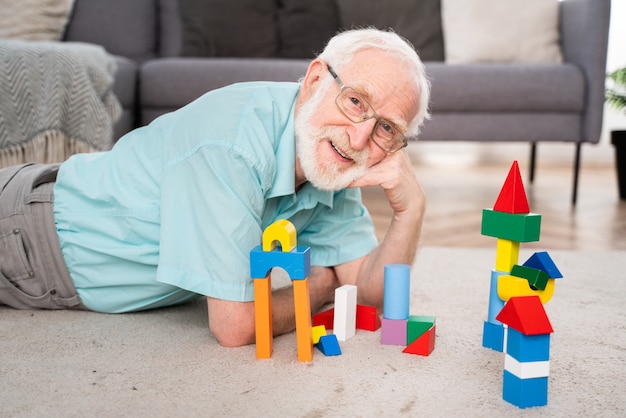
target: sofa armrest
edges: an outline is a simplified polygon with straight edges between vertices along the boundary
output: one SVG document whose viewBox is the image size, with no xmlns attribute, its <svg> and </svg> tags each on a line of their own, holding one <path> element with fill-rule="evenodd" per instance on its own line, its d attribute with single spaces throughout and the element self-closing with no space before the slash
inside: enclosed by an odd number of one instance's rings
<svg viewBox="0 0 626 418">
<path fill-rule="evenodd" d="M 560 4 L 560 33 L 564 60 L 580 67 L 585 77 L 587 86 L 585 107 L 580 142 L 598 143 L 600 139 L 603 115 L 609 23 L 610 19 L 610 0 L 562 0 Z"/>
</svg>

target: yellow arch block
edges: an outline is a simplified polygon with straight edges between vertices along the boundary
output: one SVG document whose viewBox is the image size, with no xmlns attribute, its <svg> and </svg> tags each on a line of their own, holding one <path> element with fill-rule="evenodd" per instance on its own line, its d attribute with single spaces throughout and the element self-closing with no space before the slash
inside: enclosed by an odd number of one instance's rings
<svg viewBox="0 0 626 418">
<path fill-rule="evenodd" d="M 543 305 L 550 301 L 553 295 L 555 286 L 554 279 L 549 279 L 546 286 L 545 290 L 535 290 L 530 287 L 528 280 L 514 276 L 508 275 L 500 275 L 498 279 L 497 289 L 498 295 L 503 301 L 507 302 L 512 297 L 537 295 Z"/>
<path fill-rule="evenodd" d="M 281 246 L 283 252 L 290 252 L 297 246 L 297 236 L 295 227 L 290 221 L 283 219 L 274 222 L 265 229 L 262 236 L 262 248 L 264 252 L 272 251 L 276 247 L 278 242 Z"/>
</svg>

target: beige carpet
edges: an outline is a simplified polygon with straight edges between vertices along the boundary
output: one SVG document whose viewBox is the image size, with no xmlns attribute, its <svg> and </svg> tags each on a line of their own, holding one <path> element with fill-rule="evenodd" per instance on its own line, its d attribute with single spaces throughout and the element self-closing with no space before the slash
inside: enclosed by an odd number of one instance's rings
<svg viewBox="0 0 626 418">
<path fill-rule="evenodd" d="M 584 252 L 548 251 L 564 275 L 546 309 L 556 333 L 552 334 L 548 406 L 521 410 L 502 400 L 503 354 L 481 347 L 482 325 L 486 318 L 490 272 L 494 262 L 495 250 L 423 248 L 413 271 L 411 313 L 437 316 L 436 350 L 428 357 L 403 354 L 401 347 L 380 345 L 380 332 L 358 331 L 356 336 L 342 344 L 343 355 L 328 358 L 315 349 L 313 363 L 298 363 L 295 350 L 295 333 L 276 338 L 272 360 L 256 360 L 254 346 L 232 349 L 220 348 L 206 328 L 206 308 L 202 302 L 145 313 L 112 316 L 83 312 L 14 311 L 0 307 L 0 417 L 32 417 L 55 416 L 71 417 L 278 416 L 310 417 L 485 416 L 624 416 L 626 409 L 626 252 Z M 532 254 L 522 247 L 520 262 Z"/>
</svg>

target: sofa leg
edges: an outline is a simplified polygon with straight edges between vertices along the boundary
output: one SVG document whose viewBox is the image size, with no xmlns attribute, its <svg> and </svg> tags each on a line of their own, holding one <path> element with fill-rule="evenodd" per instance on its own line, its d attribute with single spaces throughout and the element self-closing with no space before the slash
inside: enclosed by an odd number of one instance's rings
<svg viewBox="0 0 626 418">
<path fill-rule="evenodd" d="M 535 142 L 531 142 L 530 162 L 529 179 L 529 183 L 533 183 L 534 179 L 535 171 L 536 153 L 536 149 L 537 143 Z"/>
<path fill-rule="evenodd" d="M 580 168 L 580 164 L 581 150 L 582 142 L 577 142 L 576 147 L 574 165 L 572 197 L 572 206 L 575 206 L 577 201 L 577 194 L 579 174 Z"/>
</svg>

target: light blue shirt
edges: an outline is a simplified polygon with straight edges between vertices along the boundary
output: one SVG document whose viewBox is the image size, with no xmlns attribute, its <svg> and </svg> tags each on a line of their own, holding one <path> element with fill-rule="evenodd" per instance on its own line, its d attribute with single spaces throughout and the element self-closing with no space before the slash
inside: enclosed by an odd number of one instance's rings
<svg viewBox="0 0 626 418">
<path fill-rule="evenodd" d="M 296 194 L 294 186 L 295 161 L 294 110 L 299 84 L 256 82 L 238 84 L 210 92 L 186 106 L 126 135 L 108 152 L 75 155 L 62 164 L 55 187 L 54 214 L 63 255 L 82 302 L 91 310 L 106 312 L 134 311 L 181 303 L 201 295 L 235 301 L 253 301 L 253 281 L 250 276 L 249 251 L 261 243 L 263 229 L 278 219 L 288 219 L 297 227 L 297 245 L 311 247 L 311 265 L 333 266 L 358 258 L 370 252 L 377 244 L 371 219 L 361 200 L 360 189 L 351 189 L 335 192 L 320 191 L 307 183 Z"/>
</svg>

